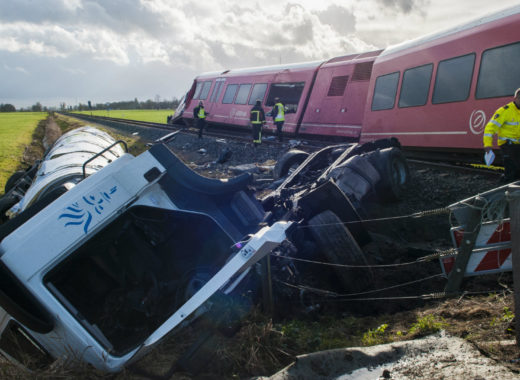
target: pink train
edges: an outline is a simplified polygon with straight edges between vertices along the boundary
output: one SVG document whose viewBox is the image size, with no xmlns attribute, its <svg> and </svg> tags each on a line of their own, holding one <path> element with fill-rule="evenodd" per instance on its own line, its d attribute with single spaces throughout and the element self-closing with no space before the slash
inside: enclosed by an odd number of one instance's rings
<svg viewBox="0 0 520 380">
<path fill-rule="evenodd" d="M 326 61 L 231 70 L 202 74 L 197 77 L 176 111 L 173 122 L 193 122 L 193 108 L 202 100 L 209 115 L 208 124 L 223 124 L 249 129 L 249 110 L 258 98 L 267 112 L 273 107 L 275 97 L 279 97 L 288 110 L 283 130 L 284 134 L 292 136 L 318 136 L 337 137 L 345 141 L 367 142 L 382 138 L 395 137 L 407 148 L 426 151 L 481 152 L 483 131 L 486 123 L 497 108 L 511 101 L 513 93 L 520 85 L 520 6 L 516 6 L 463 25 L 381 50 L 338 57 Z M 267 130 L 275 131 L 272 119 L 268 117 Z"/>
</svg>

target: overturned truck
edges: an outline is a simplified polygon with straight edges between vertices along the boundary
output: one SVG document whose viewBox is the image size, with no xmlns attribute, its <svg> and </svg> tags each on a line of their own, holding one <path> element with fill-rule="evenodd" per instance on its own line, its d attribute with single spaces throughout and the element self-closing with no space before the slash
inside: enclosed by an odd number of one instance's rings
<svg viewBox="0 0 520 380">
<path fill-rule="evenodd" d="M 267 270 L 259 264 L 262 258 L 271 255 L 274 275 L 296 276 L 298 271 L 290 256 L 323 257 L 334 263 L 363 263 L 365 259 L 360 246 L 371 239 L 359 222 L 364 199 L 374 197 L 383 200 L 398 199 L 408 177 L 408 170 L 397 140 L 384 140 L 364 145 L 354 144 L 331 146 L 311 154 L 291 150 L 278 163 L 275 171 L 280 183 L 276 189 L 261 199 L 255 197 L 250 187 L 252 179 L 250 173 L 227 179 L 210 179 L 193 172 L 163 143 L 154 144 L 149 150 L 135 157 L 125 151 L 123 144 L 92 128 L 86 127 L 62 136 L 39 163 L 11 179 L 1 202 L 4 222 L 0 227 L 0 353 L 11 361 L 32 368 L 41 368 L 57 360 L 82 361 L 104 371 L 116 372 L 140 358 L 167 335 L 209 314 L 217 328 L 230 330 L 250 306 L 258 302 Z M 338 282 L 343 288 L 357 289 L 370 279 L 370 273 L 357 278 L 337 272 Z"/>
</svg>

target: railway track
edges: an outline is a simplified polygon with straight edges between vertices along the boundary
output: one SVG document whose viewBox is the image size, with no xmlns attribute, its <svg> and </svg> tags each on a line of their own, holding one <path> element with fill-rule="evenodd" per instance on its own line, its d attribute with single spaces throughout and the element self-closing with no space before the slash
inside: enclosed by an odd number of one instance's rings
<svg viewBox="0 0 520 380">
<path fill-rule="evenodd" d="M 457 155 L 453 153 L 448 155 L 443 153 L 432 154 L 432 152 L 424 152 L 413 150 L 409 150 L 405 147 L 402 148 L 409 162 L 422 166 L 439 168 L 467 173 L 472 173 L 484 175 L 495 178 L 503 174 L 503 170 L 493 170 L 471 166 L 478 162 L 475 155 Z M 198 129 L 187 125 L 167 124 L 149 122 L 100 116 L 92 116 L 83 114 L 71 113 L 61 113 L 67 116 L 77 118 L 83 120 L 134 133 L 136 128 L 142 131 L 156 130 L 173 133 L 178 131 L 180 132 L 194 135 L 198 135 Z M 219 138 L 247 142 L 251 142 L 251 132 L 246 129 L 237 129 L 236 127 L 216 126 L 212 126 L 205 128 L 204 135 Z M 304 141 L 303 149 L 310 152 L 323 148 L 328 145 L 342 143 L 349 143 L 345 141 L 340 142 L 336 139 L 305 139 L 299 138 L 298 141 Z M 275 135 L 269 131 L 266 131 L 267 138 L 263 140 L 263 144 L 282 145 L 275 139 Z M 158 138 L 151 138 L 152 141 Z"/>
<path fill-rule="evenodd" d="M 188 125 L 168 124 L 156 123 L 141 121 L 100 116 L 92 116 L 83 114 L 71 113 L 61 113 L 61 114 L 72 117 L 119 129 L 128 130 L 137 128 L 141 128 L 145 129 L 150 128 L 157 130 L 172 132 L 179 131 L 194 135 L 198 135 L 198 129 Z M 222 138 L 248 142 L 252 141 L 251 131 L 247 129 L 238 129 L 234 126 L 218 125 L 220 126 L 211 125 L 204 130 L 204 135 L 218 138 Z M 335 140 L 317 139 L 316 138 L 308 139 L 296 138 L 297 140 L 305 142 L 305 149 L 310 151 L 318 149 L 331 144 L 345 143 L 345 141 L 339 142 L 336 138 Z M 263 131 L 265 138 L 262 143 L 266 144 L 279 145 L 284 144 L 277 141 L 274 134 L 270 131 Z M 287 136 L 284 143 L 291 138 Z"/>
</svg>

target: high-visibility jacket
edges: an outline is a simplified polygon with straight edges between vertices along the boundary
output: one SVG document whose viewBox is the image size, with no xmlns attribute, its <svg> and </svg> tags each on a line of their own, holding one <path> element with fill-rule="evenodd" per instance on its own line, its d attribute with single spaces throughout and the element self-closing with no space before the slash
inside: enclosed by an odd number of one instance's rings
<svg viewBox="0 0 520 380">
<path fill-rule="evenodd" d="M 199 107 L 199 109 L 197 115 L 199 119 L 205 119 L 206 117 L 206 113 L 204 108 L 203 107 Z"/>
<path fill-rule="evenodd" d="M 280 121 L 284 121 L 285 119 L 284 117 L 285 111 L 284 107 L 282 103 L 279 102 L 274 105 L 275 109 L 273 109 L 273 114 L 274 120 L 275 122 Z M 275 113 L 276 111 L 276 115 Z"/>
<path fill-rule="evenodd" d="M 492 118 L 487 124 L 484 131 L 483 140 L 484 147 L 492 147 L 493 143 L 493 135 L 498 134 L 498 146 L 505 144 L 508 141 L 518 144 L 520 143 L 520 110 L 513 101 L 497 110 Z"/>
<path fill-rule="evenodd" d="M 251 109 L 250 114 L 250 122 L 253 124 L 261 124 L 265 123 L 265 114 L 262 108 L 260 107 L 255 106 Z"/>
</svg>

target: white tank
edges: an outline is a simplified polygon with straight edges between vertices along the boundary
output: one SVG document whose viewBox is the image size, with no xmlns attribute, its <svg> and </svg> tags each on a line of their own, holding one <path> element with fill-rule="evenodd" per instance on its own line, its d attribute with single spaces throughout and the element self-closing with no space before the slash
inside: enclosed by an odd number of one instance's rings
<svg viewBox="0 0 520 380">
<path fill-rule="evenodd" d="M 110 135 L 91 126 L 85 126 L 68 132 L 60 137 L 46 153 L 35 175 L 32 183 L 18 203 L 13 206 L 6 214 L 11 218 L 17 215 L 32 204 L 59 187 L 64 187 L 68 190 L 89 175 L 101 169 L 120 157 L 126 152 Z"/>
</svg>

